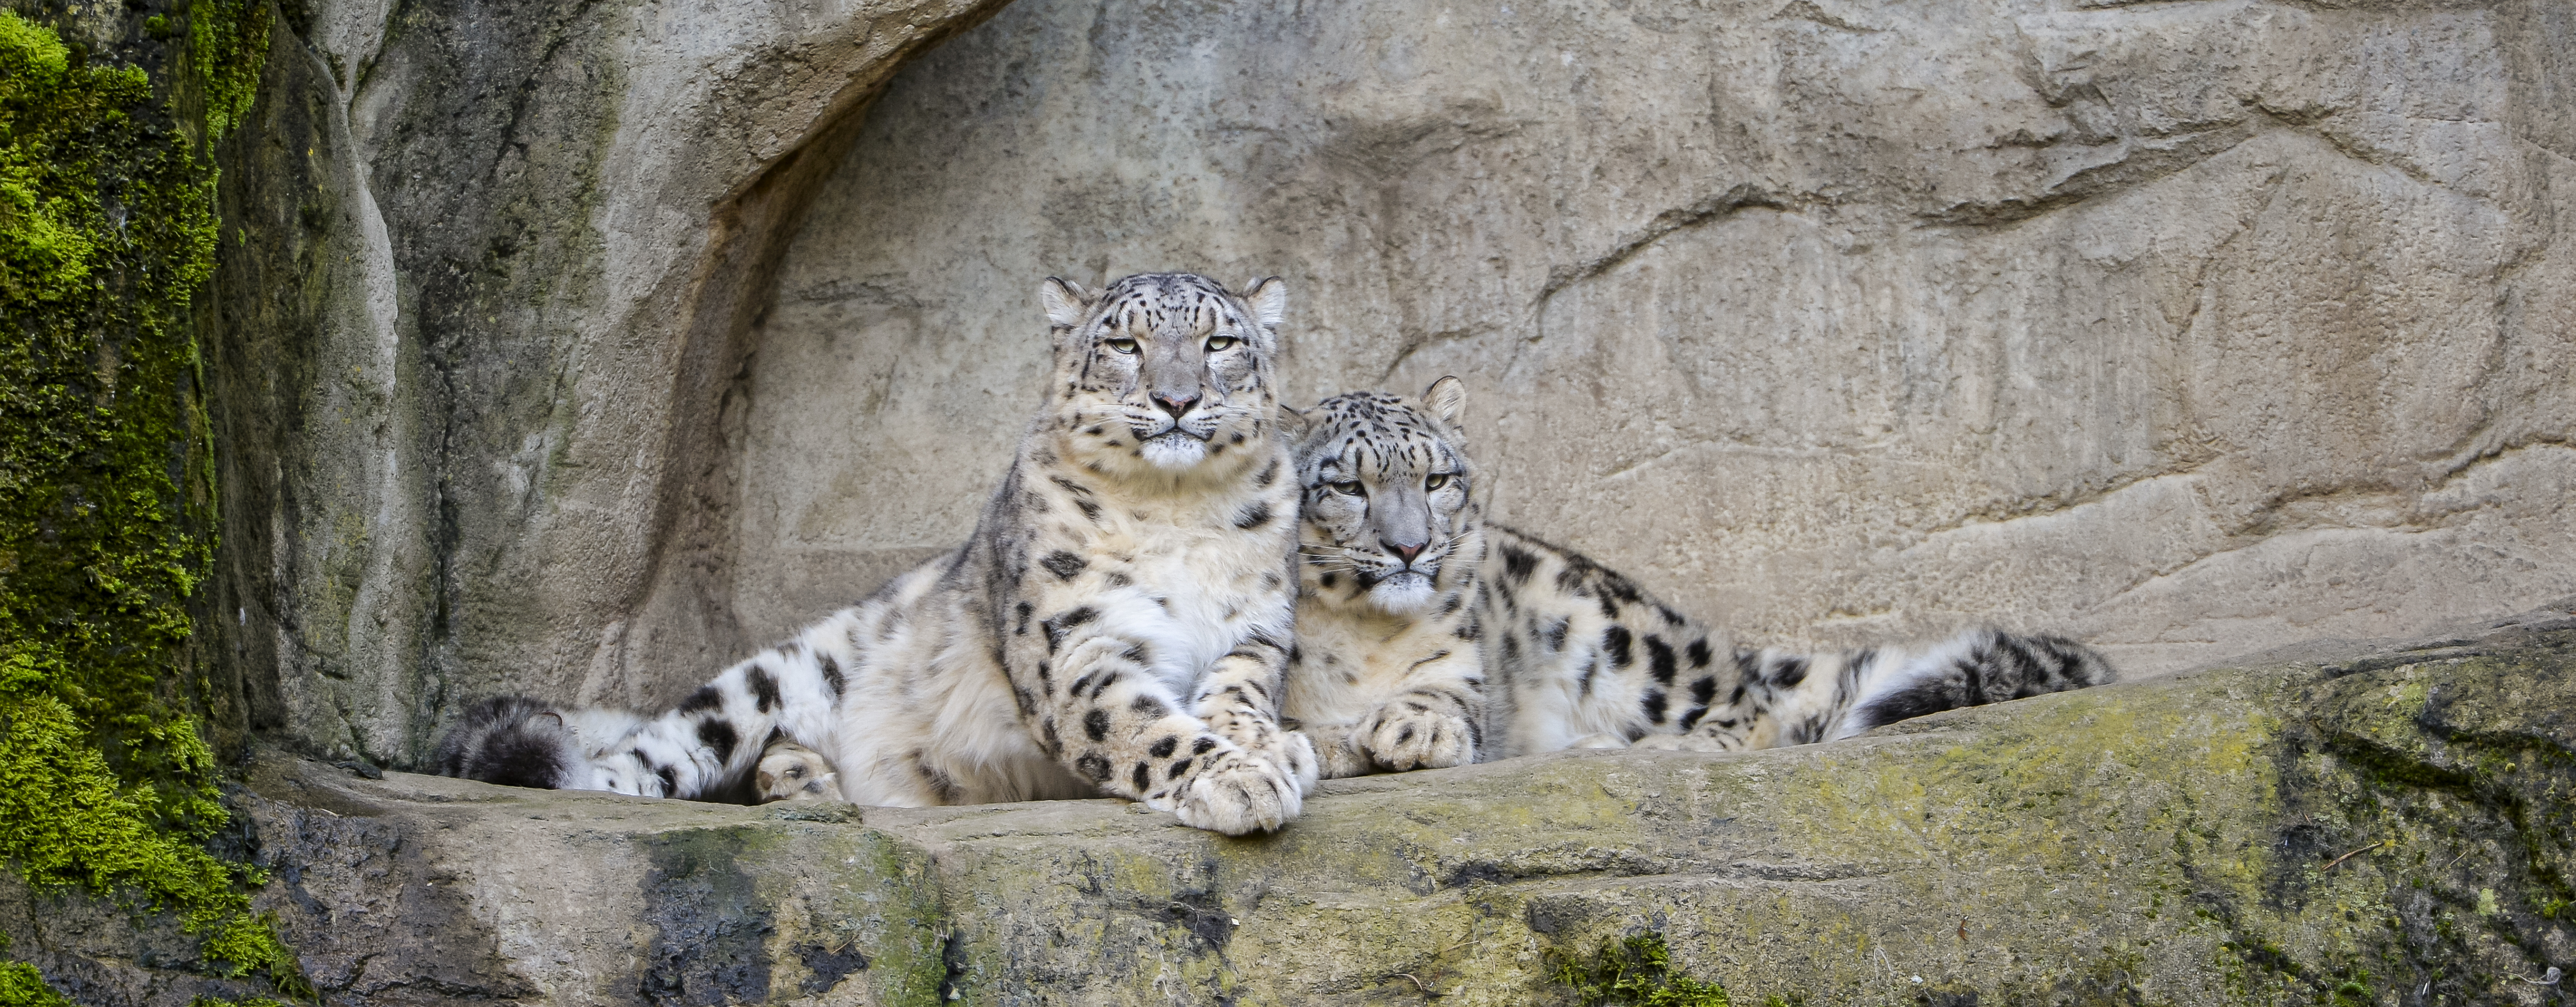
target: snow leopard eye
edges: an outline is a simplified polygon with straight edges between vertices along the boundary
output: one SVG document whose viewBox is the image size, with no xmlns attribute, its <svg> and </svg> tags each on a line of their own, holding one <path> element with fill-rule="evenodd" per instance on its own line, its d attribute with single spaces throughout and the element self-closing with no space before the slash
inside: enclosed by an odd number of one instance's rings
<svg viewBox="0 0 2576 1007">
<path fill-rule="evenodd" d="M 1425 481 L 1425 488 L 1429 491 L 1437 491 L 1446 485 L 1450 480 L 1451 476 L 1447 473 L 1436 473 L 1428 476 Z"/>
<path fill-rule="evenodd" d="M 1233 337 L 1219 336 L 1208 339 L 1205 344 L 1205 349 L 1209 352 L 1218 352 L 1232 347 L 1238 340 Z"/>
<path fill-rule="evenodd" d="M 1128 355 L 1132 355 L 1138 352 L 1138 345 L 1136 340 L 1122 337 L 1105 340 L 1105 345 L 1117 353 Z"/>
<path fill-rule="evenodd" d="M 1361 483 L 1355 481 L 1332 483 L 1331 488 L 1336 492 L 1352 496 L 1364 496 L 1364 488 Z"/>
</svg>

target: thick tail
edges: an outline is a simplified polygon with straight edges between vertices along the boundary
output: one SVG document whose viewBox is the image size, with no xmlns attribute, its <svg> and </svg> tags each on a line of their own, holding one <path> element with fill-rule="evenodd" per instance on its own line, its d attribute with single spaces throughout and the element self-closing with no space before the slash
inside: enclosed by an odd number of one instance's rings
<svg viewBox="0 0 2576 1007">
<path fill-rule="evenodd" d="M 1989 628 L 1971 631 L 1869 677 L 1862 696 L 1835 737 L 1847 737 L 1880 726 L 1949 709 L 1982 705 L 2116 682 L 2118 674 L 2101 654 L 2079 643 L 2053 635 L 2019 635 Z"/>
<path fill-rule="evenodd" d="M 521 696 L 498 696 L 478 702 L 439 744 L 433 762 L 437 773 L 499 784 L 550 789 L 586 789 L 655 797 L 750 802 L 754 766 L 767 746 L 783 738 L 826 748 L 844 678 L 848 642 L 835 621 L 827 621 L 796 640 L 727 669 L 672 709 L 648 720 L 615 710 L 562 707 Z"/>
<path fill-rule="evenodd" d="M 853 629 L 856 610 L 847 610 L 806 629 L 799 637 L 732 666 L 686 697 L 677 707 L 637 726 L 621 744 L 602 754 L 601 764 L 613 779 L 601 789 L 685 799 L 751 803 L 755 795 L 754 770 L 766 748 L 783 739 L 801 743 L 821 752 L 832 752 L 839 700 L 857 663 Z M 637 789 L 625 789 L 630 776 Z"/>
<path fill-rule="evenodd" d="M 433 768 L 437 774 L 504 785 L 548 789 L 566 789 L 580 786 L 587 761 L 580 737 L 559 708 L 525 696 L 496 696 L 477 702 L 441 740 L 434 753 Z"/>
</svg>

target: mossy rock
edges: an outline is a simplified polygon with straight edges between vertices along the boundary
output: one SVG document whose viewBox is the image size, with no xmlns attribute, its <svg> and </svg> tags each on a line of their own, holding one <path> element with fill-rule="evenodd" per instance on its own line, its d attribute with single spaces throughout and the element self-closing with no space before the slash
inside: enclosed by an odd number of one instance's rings
<svg viewBox="0 0 2576 1007">
<path fill-rule="evenodd" d="M 1118 801 L 1095 800 L 947 809 L 747 808 L 512 789 L 266 756 L 249 800 L 262 862 L 277 879 L 262 896 L 327 1000 L 357 1002 L 1030 1004 L 1576 1004 L 1565 966 L 1597 993 L 1617 986 L 1598 949 L 1661 946 L 1667 958 L 1632 986 L 1686 1003 L 1777 1004 L 2548 1004 L 2565 1002 L 2546 970 L 2576 962 L 2567 805 L 2576 772 L 2576 623 L 2560 609 L 2470 635 L 2415 643 L 2323 647 L 2174 677 L 1938 715 L 1847 742 L 1760 753 L 1580 752 L 1325 784 L 1296 823 L 1272 836 L 1227 840 Z"/>
<path fill-rule="evenodd" d="M 247 727 L 219 689 L 193 631 L 214 545 L 214 488 L 194 307 L 218 250 L 213 143 L 247 111 L 267 48 L 266 4 L 197 0 L 183 4 L 49 5 L 0 10 L 0 883 L 25 899 L 105 902 L 133 940 L 165 928 L 180 938 L 154 955 L 167 966 L 204 974 L 191 996 L 276 988 L 230 981 L 257 970 L 285 989 L 300 989 L 289 954 L 248 905 L 253 872 L 210 851 L 229 826 L 217 793 L 217 758 L 200 726 L 217 722 L 236 737 Z M 38 972 L 13 963 L 4 976 L 11 999 L 59 997 Z M 17 959 L 50 954 L 27 927 L 0 927 L 0 950 Z"/>
</svg>

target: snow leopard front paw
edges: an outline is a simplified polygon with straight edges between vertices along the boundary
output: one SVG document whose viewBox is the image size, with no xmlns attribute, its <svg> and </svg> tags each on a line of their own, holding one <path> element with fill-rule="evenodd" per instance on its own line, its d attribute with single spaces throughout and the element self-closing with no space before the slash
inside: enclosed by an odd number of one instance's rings
<svg viewBox="0 0 2576 1007">
<path fill-rule="evenodd" d="M 1173 812 L 1183 824 L 1228 835 L 1275 830 L 1300 813 L 1303 786 L 1272 761 L 1239 749 L 1210 751 L 1199 770 L 1179 794 Z M 1307 765 L 1313 765 L 1311 748 L 1307 749 Z"/>
<path fill-rule="evenodd" d="M 829 762 L 814 750 L 793 742 L 781 741 L 766 749 L 757 765 L 755 779 L 759 803 L 833 801 L 841 799 L 836 773 Z"/>
<path fill-rule="evenodd" d="M 1361 748 L 1357 736 L 1358 724 L 1323 724 L 1308 723 L 1298 730 L 1308 737 L 1316 754 L 1320 779 L 1337 779 L 1365 775 L 1378 771 L 1373 761 Z"/>
<path fill-rule="evenodd" d="M 1302 732 L 1283 729 L 1274 719 L 1247 706 L 1239 706 L 1207 718 L 1208 728 L 1250 756 L 1270 763 L 1285 777 L 1294 782 L 1300 795 L 1311 789 L 1320 777 L 1319 761 L 1315 744 Z"/>
<path fill-rule="evenodd" d="M 1301 731 L 1284 731 L 1282 735 L 1281 749 L 1278 754 L 1280 766 L 1296 785 L 1299 794 L 1311 792 L 1319 780 L 1321 760 L 1311 739 Z"/>
<path fill-rule="evenodd" d="M 1464 717 L 1415 708 L 1412 704 L 1391 703 L 1377 711 L 1357 734 L 1359 746 L 1377 768 L 1396 772 L 1463 765 L 1474 760 L 1473 736 Z"/>
<path fill-rule="evenodd" d="M 1630 742 L 1624 737 L 1618 734 L 1605 732 L 1591 734 L 1577 739 L 1566 747 L 1570 749 L 1622 749 L 1630 747 Z"/>
</svg>

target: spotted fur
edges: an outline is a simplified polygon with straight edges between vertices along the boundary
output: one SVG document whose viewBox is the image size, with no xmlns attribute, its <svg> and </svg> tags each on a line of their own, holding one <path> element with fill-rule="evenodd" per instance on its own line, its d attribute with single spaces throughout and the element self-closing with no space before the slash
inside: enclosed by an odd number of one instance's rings
<svg viewBox="0 0 2576 1007">
<path fill-rule="evenodd" d="M 1475 590 L 1485 540 L 1471 492 L 1473 475 L 1455 424 L 1463 397 L 1457 378 L 1444 378 L 1425 393 L 1428 411 L 1381 392 L 1336 395 L 1307 412 L 1296 458 L 1300 489 L 1299 644 L 1292 651 L 1285 712 L 1314 742 L 1326 778 L 1473 763 L 1484 749 L 1485 682 Z"/>
<path fill-rule="evenodd" d="M 699 798 L 741 784 L 780 739 L 827 754 L 844 798 L 861 804 L 919 806 L 1113 794 L 1173 812 L 1185 823 L 1230 834 L 1275 828 L 1297 815 L 1318 768 L 1306 738 L 1280 728 L 1275 717 L 1293 624 L 1292 558 L 1297 490 L 1276 418 L 1275 377 L 1285 287 L 1274 277 L 1238 295 L 1194 274 L 1128 276 L 1097 293 L 1051 278 L 1041 288 L 1055 359 L 1043 406 L 967 544 L 896 578 L 857 606 L 829 616 L 786 643 L 731 667 L 571 778 L 620 792 Z"/>
<path fill-rule="evenodd" d="M 1299 634 L 1283 713 L 1314 738 L 1327 776 L 1445 765 L 1576 747 L 1652 747 L 1719 751 L 1814 743 L 1927 712 L 2094 685 L 2115 677 L 2097 653 L 2065 639 L 1977 629 L 1925 650 L 1875 649 L 1822 653 L 1744 647 L 1656 599 L 1626 578 L 1558 545 L 1482 520 L 1461 428 L 1462 389 L 1446 377 L 1426 391 L 1422 404 L 1373 391 L 1337 396 L 1309 410 L 1296 455 L 1301 486 Z"/>
</svg>

